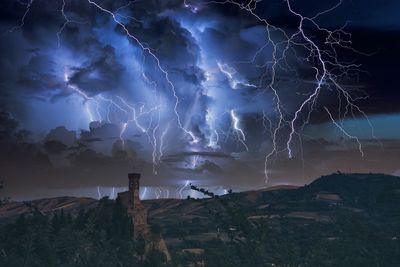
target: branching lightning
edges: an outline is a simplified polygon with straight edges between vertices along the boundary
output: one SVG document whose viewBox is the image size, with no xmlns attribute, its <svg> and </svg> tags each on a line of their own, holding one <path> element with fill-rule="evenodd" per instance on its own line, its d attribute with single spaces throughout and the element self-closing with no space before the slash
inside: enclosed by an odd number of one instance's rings
<svg viewBox="0 0 400 267">
<path fill-rule="evenodd" d="M 340 125 L 336 122 L 331 113 L 327 107 L 324 107 L 324 108 L 328 114 L 333 124 L 346 136 L 351 139 L 355 140 L 357 142 L 359 151 L 360 151 L 362 157 L 363 155 L 364 157 L 364 151 L 363 153 L 362 145 L 358 138 L 357 137 L 350 134 Z"/>
<path fill-rule="evenodd" d="M 175 89 L 174 85 L 171 81 L 169 77 L 169 73 L 162 67 L 159 59 L 151 49 L 143 44 L 135 35 L 131 34 L 125 25 L 117 18 L 116 14 L 109 10 L 101 6 L 92 0 L 88 0 L 88 2 L 96 7 L 100 10 L 108 14 L 113 18 L 114 22 L 120 26 L 129 38 L 133 39 L 139 46 L 142 50 L 146 52 L 155 60 L 159 70 L 163 73 L 166 80 L 169 85 L 174 98 L 175 98 L 174 110 L 179 128 L 185 132 L 185 133 L 191 137 L 191 143 L 198 143 L 199 139 L 190 131 L 184 128 L 181 122 L 181 119 L 177 109 L 180 101 Z"/>
<path fill-rule="evenodd" d="M 216 69 L 229 83 L 230 88 L 237 92 L 243 88 L 260 91 L 260 95 L 269 92 L 272 99 L 268 99 L 268 107 L 262 108 L 262 126 L 272 147 L 265 153 L 264 164 L 265 183 L 268 183 L 271 160 L 281 153 L 292 159 L 299 154 L 293 146 L 296 141 L 301 139 L 301 132 L 310 121 L 312 114 L 320 109 L 321 92 L 336 93 L 339 100 L 336 120 L 327 106 L 323 106 L 331 121 L 346 137 L 357 142 L 359 153 L 364 156 L 362 145 L 358 138 L 346 131 L 341 121 L 349 115 L 359 114 L 366 118 L 375 139 L 373 127 L 366 114 L 355 103 L 361 98 L 355 96 L 341 84 L 341 79 L 360 67 L 353 63 L 341 63 L 338 58 L 338 49 L 346 49 L 356 53 L 362 53 L 351 48 L 351 35 L 344 30 L 346 26 L 333 30 L 322 27 L 317 23 L 317 19 L 340 7 L 344 0 L 339 0 L 336 4 L 312 16 L 307 17 L 297 12 L 290 0 L 285 0 L 288 12 L 298 21 L 296 29 L 289 30 L 274 25 L 257 11 L 257 5 L 261 0 L 251 0 L 244 3 L 232 0 L 218 1 L 210 1 L 196 5 L 187 0 L 183 0 L 183 6 L 195 14 L 199 13 L 202 5 L 232 5 L 244 12 L 265 28 L 265 41 L 248 60 L 240 61 L 244 64 L 252 64 L 259 68 L 264 68 L 265 72 L 258 83 L 245 79 L 234 66 L 216 59 Z M 116 113 L 121 127 L 119 137 L 124 148 L 128 129 L 134 129 L 142 135 L 146 135 L 152 148 L 153 173 L 157 174 L 157 167 L 162 161 L 166 145 L 166 140 L 174 124 L 188 139 L 189 146 L 192 151 L 202 144 L 202 138 L 182 119 L 178 109 L 183 99 L 179 94 L 168 69 L 154 50 L 133 33 L 126 21 L 143 22 L 131 16 L 122 15 L 121 11 L 131 6 L 135 1 L 130 1 L 113 12 L 94 0 L 86 0 L 90 6 L 108 16 L 123 32 L 127 39 L 132 40 L 142 52 L 144 57 L 151 59 L 168 87 L 168 93 L 173 102 L 171 113 L 173 118 L 163 124 L 161 116 L 162 111 L 167 105 L 161 105 L 160 95 L 157 95 L 157 105 L 150 105 L 120 96 L 111 97 L 104 94 L 91 95 L 71 82 L 70 70 L 66 69 L 64 73 L 64 81 L 67 89 L 82 98 L 90 122 L 97 120 L 111 122 L 110 116 Z M 313 75 L 308 82 L 307 94 L 302 94 L 293 110 L 288 110 L 281 92 L 279 70 L 285 70 L 291 73 L 297 73 L 290 64 L 289 53 L 295 54 L 297 61 L 307 64 Z M 232 133 L 232 128 L 237 140 L 247 152 L 252 145 L 250 132 L 245 129 L 241 120 L 245 116 L 239 106 L 228 106 L 225 117 L 231 122 L 228 132 Z M 208 136 L 204 137 L 209 141 L 204 146 L 215 150 L 219 148 L 220 135 L 225 133 L 225 127 L 216 127 L 209 122 Z M 60 11 L 64 22 L 57 32 L 57 47 L 61 47 L 61 35 L 69 23 L 83 24 L 83 21 L 74 20 L 66 14 L 67 0 L 62 0 Z M 30 0 L 18 24 L 7 31 L 12 32 L 22 28 L 34 2 Z M 271 58 L 262 64 L 256 64 L 256 61 L 267 47 L 271 48 Z M 322 42 L 315 41 L 315 36 L 309 31 L 310 26 L 325 38 Z M 151 80 L 143 71 L 141 77 L 158 91 L 156 82 Z M 179 195 L 182 199 L 182 192 L 190 184 L 187 179 L 184 185 L 178 189 Z M 214 120 L 217 116 L 206 110 L 206 120 Z M 163 196 L 163 190 L 159 188 L 153 192 L 158 199 Z M 199 157 L 194 155 L 191 168 L 195 170 Z M 208 83 L 214 78 L 206 69 L 205 78 Z M 153 118 L 153 112 L 158 112 L 158 117 Z M 100 188 L 97 186 L 98 195 L 101 199 Z M 170 196 L 168 189 L 164 195 Z M 301 49 L 304 53 L 296 53 Z M 238 109 L 242 114 L 237 114 Z"/>
<path fill-rule="evenodd" d="M 69 23 L 73 23 L 82 24 L 85 22 L 73 20 L 68 17 L 65 13 L 65 8 L 66 4 L 65 0 L 62 0 L 62 6 L 60 11 L 64 19 L 65 20 L 63 24 L 57 33 L 57 39 L 58 49 L 61 45 L 61 35 L 64 30 Z"/>
<path fill-rule="evenodd" d="M 273 128 L 272 121 L 268 118 L 271 137 L 272 148 L 265 158 L 264 170 L 265 176 L 265 182 L 268 183 L 268 177 L 269 161 L 271 157 L 285 150 L 290 159 L 295 155 L 292 146 L 294 135 L 299 135 L 298 130 L 304 128 L 304 125 L 309 121 L 311 114 L 316 108 L 317 101 L 321 91 L 326 88 L 334 87 L 339 95 L 340 101 L 342 96 L 346 102 L 345 113 L 341 115 L 345 118 L 350 109 L 356 111 L 366 118 L 371 128 L 372 134 L 374 136 L 373 128 L 366 115 L 354 102 L 358 99 L 352 97 L 349 92 L 340 85 L 338 81 L 341 77 L 347 75 L 347 71 L 356 69 L 360 66 L 356 64 L 343 64 L 338 61 L 337 52 L 337 48 L 348 49 L 357 53 L 361 53 L 349 46 L 351 35 L 344 31 L 345 25 L 341 28 L 334 30 L 329 30 L 318 25 L 316 21 L 317 18 L 334 10 L 340 6 L 344 1 L 340 0 L 335 5 L 310 17 L 304 16 L 294 10 L 290 0 L 285 0 L 289 12 L 296 17 L 299 21 L 297 29 L 294 33 L 289 33 L 284 29 L 273 25 L 266 19 L 257 13 L 257 4 L 259 1 L 254 0 L 248 1 L 246 4 L 230 0 L 224 1 L 209 1 L 208 4 L 215 4 L 224 5 L 228 4 L 236 6 L 250 15 L 265 26 L 267 38 L 267 43 L 257 50 L 250 63 L 254 62 L 256 58 L 267 45 L 272 45 L 272 60 L 263 65 L 263 67 L 270 66 L 270 82 L 267 86 L 272 92 L 275 99 L 275 111 L 277 115 L 277 119 Z M 300 47 L 308 51 L 308 55 L 304 58 L 298 58 L 300 60 L 311 63 L 315 73 L 315 86 L 306 99 L 302 101 L 291 117 L 287 118 L 282 109 L 282 102 L 277 88 L 276 75 L 278 66 L 285 69 L 291 68 L 287 62 L 286 55 L 289 50 L 294 50 L 295 47 Z M 317 30 L 326 35 L 324 44 L 329 48 L 323 48 L 313 40 L 312 36 L 306 32 L 304 24 L 307 22 L 314 26 Z M 227 76 L 235 89 L 237 83 L 233 77 L 235 70 L 219 63 L 218 63 L 219 70 Z M 361 155 L 364 155 L 360 141 L 356 137 L 349 134 L 334 120 L 329 110 L 325 107 L 334 125 L 340 129 L 347 137 L 355 140 L 358 144 Z M 232 109 L 231 116 L 235 129 L 241 142 L 245 145 L 245 136 L 242 130 L 237 126 L 238 120 Z M 285 127 L 289 127 L 289 133 L 284 147 L 280 148 L 277 137 L 283 131 Z M 272 37 L 272 32 L 278 32 L 285 39 L 276 41 Z M 299 126 L 299 120 L 305 113 L 307 119 Z M 265 119 L 267 118 L 264 112 L 263 117 L 263 124 L 265 129 Z M 185 6 L 189 7 L 192 5 L 185 0 Z M 341 103 L 339 103 L 339 115 L 340 113 Z M 341 72 L 337 75 L 338 70 Z"/>
</svg>

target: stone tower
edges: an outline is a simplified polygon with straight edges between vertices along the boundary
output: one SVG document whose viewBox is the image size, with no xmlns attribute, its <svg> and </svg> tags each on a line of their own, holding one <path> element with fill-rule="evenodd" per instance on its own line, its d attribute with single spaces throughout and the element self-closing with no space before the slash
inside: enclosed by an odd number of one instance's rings
<svg viewBox="0 0 400 267">
<path fill-rule="evenodd" d="M 141 204 L 139 194 L 139 190 L 140 186 L 139 184 L 140 178 L 140 174 L 138 173 L 129 173 L 128 175 L 129 183 L 129 187 L 130 203 L 134 209 L 137 207 L 141 206 Z"/>
<path fill-rule="evenodd" d="M 129 205 L 128 212 L 133 220 L 134 230 L 134 238 L 139 238 L 137 237 L 141 236 L 145 238 L 149 232 L 147 221 L 147 213 L 140 200 L 139 193 L 140 183 L 139 185 L 140 177 L 140 173 L 128 173 L 129 185 Z"/>
<path fill-rule="evenodd" d="M 152 249 L 156 249 L 164 253 L 168 262 L 171 258 L 168 249 L 164 240 L 161 236 L 151 233 L 149 226 L 147 222 L 147 213 L 146 209 L 142 204 L 140 200 L 140 196 L 139 192 L 140 186 L 140 173 L 128 173 L 129 185 L 129 192 L 120 193 L 119 196 L 128 208 L 128 215 L 132 218 L 133 226 L 133 230 L 134 238 L 136 239 L 140 236 L 144 238 L 145 242 L 145 247 L 146 253 Z"/>
</svg>

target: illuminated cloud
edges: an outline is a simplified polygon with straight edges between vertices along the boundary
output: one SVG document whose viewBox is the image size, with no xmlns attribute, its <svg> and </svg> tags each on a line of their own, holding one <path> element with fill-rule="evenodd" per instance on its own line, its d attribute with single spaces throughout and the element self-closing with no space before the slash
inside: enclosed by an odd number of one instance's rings
<svg viewBox="0 0 400 267">
<path fill-rule="evenodd" d="M 398 169 L 389 157 L 396 157 L 399 139 L 397 132 L 399 105 L 391 99 L 398 99 L 396 68 L 400 57 L 393 53 L 400 43 L 399 36 L 380 30 L 390 25 L 394 31 L 400 28 L 399 24 L 389 16 L 382 18 L 374 3 L 355 2 L 361 13 L 356 16 L 346 1 L 330 12 L 313 19 L 319 12 L 333 7 L 327 0 L 312 4 L 301 4 L 297 1 L 257 1 L 257 9 L 246 8 L 235 1 L 216 1 L 208 4 L 201 1 L 134 1 L 127 6 L 127 1 L 80 1 L 76 0 L 52 1 L 45 4 L 34 0 L 23 19 L 27 6 L 23 1 L 6 0 L 1 2 L 0 83 L 0 106 L 12 114 L 11 118 L 3 118 L 1 127 L 8 130 L 10 122 L 19 122 L 19 127 L 5 132 L 1 150 L 2 159 L 8 164 L 4 174 L 17 192 L 18 184 L 39 184 L 43 187 L 124 187 L 126 172 L 136 170 L 144 173 L 146 186 L 181 186 L 188 179 L 216 186 L 236 185 L 265 187 L 266 172 L 271 183 L 288 182 L 301 183 L 331 171 L 342 170 L 366 171 L 365 164 L 378 171 L 393 172 Z M 349 19 L 355 22 L 344 29 L 353 35 L 354 48 L 332 47 L 328 41 L 341 41 L 343 46 L 350 45 L 350 36 L 340 30 L 330 35 L 326 29 L 340 28 Z M 382 43 L 387 44 L 379 56 L 365 56 L 353 50 L 372 52 Z M 357 144 L 352 136 L 358 138 L 365 151 L 365 158 L 356 155 Z M 18 130 L 31 130 L 30 140 L 18 140 Z M 19 156 L 27 161 L 26 171 L 16 170 L 20 164 Z M 373 81 L 357 69 L 365 67 L 373 75 Z M 368 161 L 379 161 L 382 167 L 369 165 Z M 375 19 L 363 23 L 365 15 Z M 384 140 L 382 144 L 373 140 L 374 136 Z M 333 51 L 338 51 L 337 58 L 332 58 Z M 268 18 L 269 24 L 258 18 Z M 388 153 L 381 153 L 382 146 Z"/>
</svg>

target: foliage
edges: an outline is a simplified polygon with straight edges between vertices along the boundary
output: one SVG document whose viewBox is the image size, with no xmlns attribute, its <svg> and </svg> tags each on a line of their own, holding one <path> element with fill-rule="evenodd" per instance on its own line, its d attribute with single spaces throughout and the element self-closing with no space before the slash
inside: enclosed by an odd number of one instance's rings
<svg viewBox="0 0 400 267">
<path fill-rule="evenodd" d="M 150 252 L 149 256 L 142 260 L 144 252 L 144 239 L 135 242 L 132 238 L 132 222 L 125 209 L 119 201 L 112 201 L 104 197 L 99 203 L 97 208 L 86 211 L 81 211 L 78 215 L 73 217 L 62 210 L 51 215 L 47 215 L 35 210 L 32 215 L 19 217 L 14 223 L 0 227 L 0 266 L 18 267 L 25 266 L 36 266 L 40 267 L 53 266 L 80 266 L 84 267 L 97 266 L 109 267 L 114 266 L 158 266 L 149 264 L 160 261 L 160 256 L 155 252 Z"/>
</svg>

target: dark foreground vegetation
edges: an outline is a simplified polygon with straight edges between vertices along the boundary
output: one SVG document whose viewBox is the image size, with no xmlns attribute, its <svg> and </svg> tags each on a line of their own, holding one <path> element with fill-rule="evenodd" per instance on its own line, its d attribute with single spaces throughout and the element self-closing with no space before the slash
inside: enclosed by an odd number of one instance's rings
<svg viewBox="0 0 400 267">
<path fill-rule="evenodd" d="M 21 215 L 14 223 L 2 226 L 0 236 L 0 245 L 1 249 L 0 266 L 13 266 L 17 267 L 26 266 L 122 266 L 135 266 L 135 260 L 132 256 L 135 249 L 135 244 L 131 238 L 131 222 L 122 205 L 103 199 L 99 203 L 97 208 L 85 212 L 81 212 L 75 218 L 61 211 L 47 216 L 36 210 L 29 216 Z"/>
<path fill-rule="evenodd" d="M 153 228 L 159 228 L 166 241 L 173 260 L 166 264 L 163 254 L 153 250 L 144 258 L 144 240 L 133 241 L 132 236 L 132 225 L 124 207 L 117 201 L 102 199 L 95 208 L 86 210 L 74 215 L 61 210 L 50 214 L 43 214 L 38 210 L 19 218 L 12 223 L 0 226 L 0 266 L 197 266 L 379 266 L 400 266 L 400 181 L 398 177 L 378 175 L 353 175 L 335 174 L 320 179 L 307 186 L 293 190 L 279 190 L 270 192 L 234 193 L 216 198 L 199 200 L 189 199 L 178 202 L 156 201 L 147 204 L 150 216 L 149 221 Z M 173 208 L 167 209 L 168 203 L 174 203 Z M 211 233 L 216 234 L 209 238 L 204 238 Z M 165 208 L 163 216 L 160 208 Z M 158 215 L 150 215 L 156 211 Z M 185 218 L 189 213 L 190 219 Z"/>
</svg>

